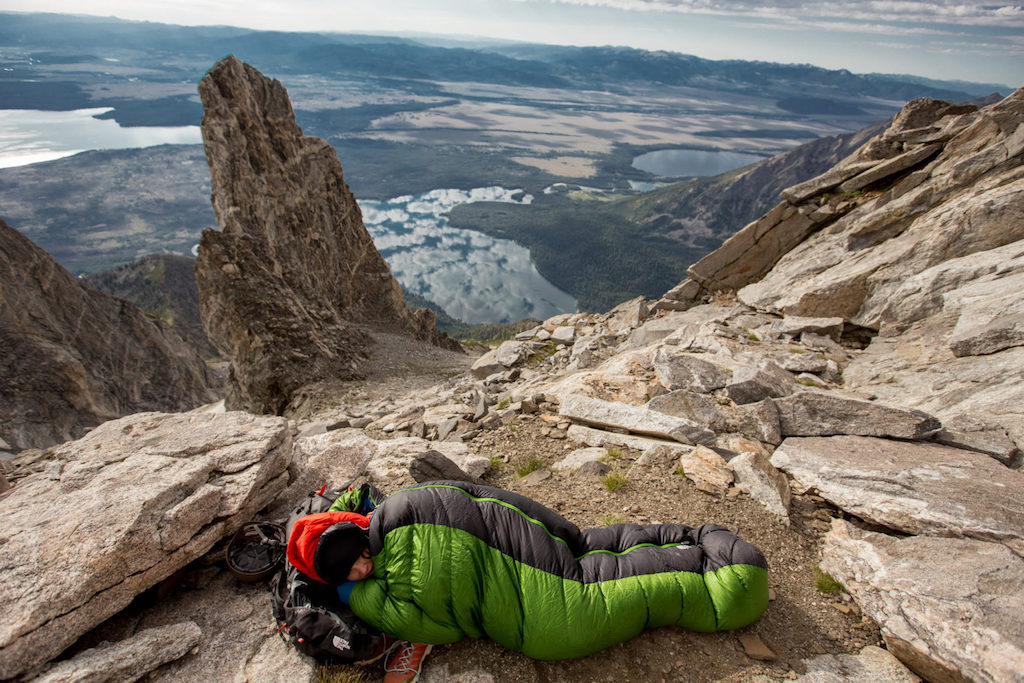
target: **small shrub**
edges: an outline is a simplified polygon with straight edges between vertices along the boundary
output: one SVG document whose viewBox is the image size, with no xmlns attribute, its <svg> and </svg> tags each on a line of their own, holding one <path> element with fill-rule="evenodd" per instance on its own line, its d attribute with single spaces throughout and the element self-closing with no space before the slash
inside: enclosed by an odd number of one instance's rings
<svg viewBox="0 0 1024 683">
<path fill-rule="evenodd" d="M 603 486 L 610 492 L 615 492 L 620 490 L 627 484 L 627 477 L 619 473 L 615 473 L 613 472 L 603 477 L 602 482 Z"/>
<path fill-rule="evenodd" d="M 614 514 L 609 514 L 602 517 L 602 524 L 605 526 L 612 526 L 610 525 L 625 523 L 627 520 L 618 515 Z"/>
<path fill-rule="evenodd" d="M 760 338 L 755 333 L 752 332 L 746 336 L 749 341 L 756 342 L 760 342 Z"/>
<path fill-rule="evenodd" d="M 807 378 L 800 378 L 796 381 L 801 385 L 819 388 L 824 388 L 824 385 Z"/>
<path fill-rule="evenodd" d="M 818 567 L 815 567 L 815 584 L 818 591 L 824 594 L 834 594 L 844 590 L 843 586 L 829 574 Z"/>
<path fill-rule="evenodd" d="M 544 465 L 543 460 L 536 456 L 531 458 L 525 463 L 516 468 L 517 477 L 521 478 L 537 470 L 541 469 Z"/>
<path fill-rule="evenodd" d="M 686 473 L 685 468 L 681 465 L 679 465 L 673 472 L 673 474 L 685 477 Z"/>
<path fill-rule="evenodd" d="M 500 401 L 497 406 L 497 410 L 501 410 L 507 407 L 511 404 L 511 397 L 506 397 Z"/>
<path fill-rule="evenodd" d="M 610 448 L 607 452 L 608 457 L 614 459 L 618 459 L 622 457 L 623 453 L 619 450 L 614 448 Z"/>
</svg>

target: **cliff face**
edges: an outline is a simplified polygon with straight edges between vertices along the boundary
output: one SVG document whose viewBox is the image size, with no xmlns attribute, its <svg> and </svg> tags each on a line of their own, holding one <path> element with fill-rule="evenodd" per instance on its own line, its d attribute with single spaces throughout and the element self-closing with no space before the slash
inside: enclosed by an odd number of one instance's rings
<svg viewBox="0 0 1024 683">
<path fill-rule="evenodd" d="M 202 359 L 163 322 L 146 315 L 135 306 L 80 284 L 71 274 L 27 238 L 0 219 L 0 437 L 15 449 L 47 447 L 80 436 L 88 429 L 115 417 L 142 411 L 176 411 L 214 400 L 210 376 Z"/>
<path fill-rule="evenodd" d="M 433 314 L 426 310 L 414 311 L 404 303 L 398 283 L 373 244 L 333 148 L 321 139 L 303 136 L 283 86 L 233 57 L 226 57 L 208 72 L 198 87 L 205 109 L 202 125 L 204 144 L 211 175 L 213 204 L 221 230 L 204 230 L 196 266 L 202 319 L 210 339 L 231 363 L 227 405 L 259 412 L 281 413 L 300 387 L 324 379 L 353 379 L 362 376 L 358 366 L 369 354 L 371 341 L 362 326 L 386 328 L 454 350 L 459 345 L 435 329 Z"/>
<path fill-rule="evenodd" d="M 201 323 L 198 302 L 198 293 L 195 281 L 195 260 L 184 256 L 169 254 L 152 254 L 110 271 L 85 275 L 82 279 L 89 285 L 118 298 L 127 299 L 147 311 L 153 311 L 163 319 L 172 322 L 179 335 L 188 342 L 205 358 L 215 357 L 219 354 L 207 337 Z"/>
</svg>

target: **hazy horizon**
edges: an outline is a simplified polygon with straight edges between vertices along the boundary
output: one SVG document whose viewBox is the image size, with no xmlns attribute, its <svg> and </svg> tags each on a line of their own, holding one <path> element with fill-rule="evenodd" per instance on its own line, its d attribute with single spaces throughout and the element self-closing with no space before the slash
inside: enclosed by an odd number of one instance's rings
<svg viewBox="0 0 1024 683">
<path fill-rule="evenodd" d="M 333 0 L 252 0 L 243 4 L 237 0 L 180 0 L 176 2 L 97 0 L 84 9 L 70 0 L 0 0 L 0 11 L 43 12 L 110 17 L 188 26 L 217 25 L 264 30 L 410 35 L 586 46 L 612 45 L 676 52 L 709 59 L 731 59 L 809 64 L 825 68 L 994 84 L 1014 89 L 1024 84 L 1024 6 L 917 0 L 830 1 L 780 0 L 771 3 L 706 0 L 438 0 L 428 5 L 417 0 L 358 0 L 340 3 Z"/>
</svg>

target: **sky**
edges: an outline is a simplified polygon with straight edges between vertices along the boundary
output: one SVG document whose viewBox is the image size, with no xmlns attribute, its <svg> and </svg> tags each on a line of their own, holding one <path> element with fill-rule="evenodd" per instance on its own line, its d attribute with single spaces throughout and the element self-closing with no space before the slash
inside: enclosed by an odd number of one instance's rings
<svg viewBox="0 0 1024 683">
<path fill-rule="evenodd" d="M 812 64 L 830 69 L 915 75 L 941 79 L 1003 84 L 1015 88 L 1024 85 L 1024 4 L 941 0 L 777 0 L 770 2 L 731 0 L 163 0 L 0 0 L 0 11 L 64 12 L 189 25 L 227 25 L 276 30 L 364 32 L 387 34 L 430 33 L 570 45 L 622 45 L 651 50 L 669 50 L 711 59 L 735 59 Z"/>
</svg>

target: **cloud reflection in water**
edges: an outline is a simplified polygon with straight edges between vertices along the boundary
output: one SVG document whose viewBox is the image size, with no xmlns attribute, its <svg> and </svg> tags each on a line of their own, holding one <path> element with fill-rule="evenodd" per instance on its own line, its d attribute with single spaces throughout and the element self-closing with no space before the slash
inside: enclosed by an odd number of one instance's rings
<svg viewBox="0 0 1024 683">
<path fill-rule="evenodd" d="M 406 289 L 434 301 L 452 316 L 471 323 L 498 322 L 533 317 L 541 319 L 576 309 L 574 297 L 557 288 L 539 274 L 530 259 L 528 250 L 511 241 L 495 239 L 481 233 L 449 227 L 445 213 L 460 204 L 481 201 L 531 203 L 532 196 L 496 186 L 466 190 L 444 189 L 382 201 L 360 200 L 364 221 L 378 249 L 387 261 L 394 275 Z"/>
</svg>

